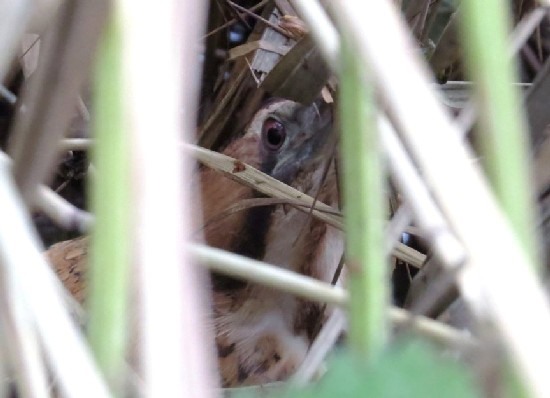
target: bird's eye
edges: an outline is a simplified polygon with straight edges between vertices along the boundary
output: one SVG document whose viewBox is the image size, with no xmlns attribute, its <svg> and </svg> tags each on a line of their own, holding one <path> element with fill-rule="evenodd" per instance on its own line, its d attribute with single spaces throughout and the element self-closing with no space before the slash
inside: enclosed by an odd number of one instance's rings
<svg viewBox="0 0 550 398">
<path fill-rule="evenodd" d="M 286 136 L 286 132 L 283 124 L 280 122 L 272 118 L 269 118 L 264 121 L 262 128 L 262 140 L 266 148 L 272 151 L 276 151 L 281 148 L 285 140 Z"/>
</svg>

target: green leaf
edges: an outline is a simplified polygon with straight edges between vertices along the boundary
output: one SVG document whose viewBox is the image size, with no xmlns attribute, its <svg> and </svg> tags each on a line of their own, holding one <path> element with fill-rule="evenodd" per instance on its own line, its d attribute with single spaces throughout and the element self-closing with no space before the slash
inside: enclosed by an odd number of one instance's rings
<svg viewBox="0 0 550 398">
<path fill-rule="evenodd" d="M 422 341 L 409 339 L 395 344 L 379 356 L 377 360 L 366 363 L 354 353 L 347 351 L 340 352 L 330 361 L 328 372 L 320 382 L 303 390 L 291 388 L 284 392 L 270 395 L 274 397 L 326 398 L 341 397 L 361 397 L 366 396 L 373 397 L 396 398 L 406 397 L 413 398 L 441 396 L 448 398 L 465 398 L 482 397 L 480 393 L 475 386 L 473 377 L 463 365 L 454 360 L 443 356 L 432 347 Z"/>
</svg>

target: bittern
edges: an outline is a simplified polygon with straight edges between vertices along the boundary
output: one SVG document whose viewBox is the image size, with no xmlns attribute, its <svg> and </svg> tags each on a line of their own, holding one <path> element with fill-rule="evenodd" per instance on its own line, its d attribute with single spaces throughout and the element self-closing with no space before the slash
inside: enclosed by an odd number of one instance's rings
<svg viewBox="0 0 550 398">
<path fill-rule="evenodd" d="M 303 360 L 325 316 L 325 307 L 274 289 L 213 274 L 213 316 L 221 377 L 223 386 L 259 384 L 286 379 Z M 343 252 L 343 241 L 340 231 L 287 204 L 253 207 L 227 215 L 227 210 L 244 199 L 262 197 L 255 190 L 232 180 L 211 169 L 202 169 L 200 173 L 201 197 L 204 224 L 203 235 L 209 245 L 253 258 L 327 282 L 332 280 Z M 330 161 L 332 151 L 332 114 L 328 105 L 317 103 L 305 106 L 286 100 L 272 100 L 255 114 L 244 135 L 229 144 L 223 153 L 256 168 L 328 205 L 338 206 L 335 166 Z M 63 242 L 50 249 L 49 255 L 59 274 L 74 294 L 81 295 L 79 256 L 84 256 L 84 251 L 67 249 L 67 243 Z"/>
</svg>

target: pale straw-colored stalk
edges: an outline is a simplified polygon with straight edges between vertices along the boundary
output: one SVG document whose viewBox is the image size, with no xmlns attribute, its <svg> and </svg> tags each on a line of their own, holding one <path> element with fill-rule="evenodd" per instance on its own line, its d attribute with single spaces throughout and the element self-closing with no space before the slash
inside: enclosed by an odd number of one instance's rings
<svg viewBox="0 0 550 398">
<path fill-rule="evenodd" d="M 132 167 L 135 201 L 135 252 L 138 269 L 140 355 L 145 382 L 145 395 L 152 397 L 168 396 L 205 398 L 214 396 L 216 391 L 211 373 L 213 369 L 213 337 L 205 325 L 207 311 L 206 302 L 201 295 L 205 293 L 198 270 L 182 244 L 189 234 L 191 200 L 184 186 L 191 178 L 189 161 L 183 159 L 179 144 L 182 139 L 189 140 L 195 130 L 200 68 L 198 46 L 205 20 L 205 1 L 162 1 L 153 7 L 130 0 L 119 0 L 117 4 L 124 24 L 125 42 L 123 58 L 126 95 L 132 140 Z"/>
<path fill-rule="evenodd" d="M 347 307 L 349 302 L 349 296 L 346 290 L 341 287 L 328 284 L 313 278 L 297 274 L 279 267 L 215 248 L 195 244 L 188 247 L 190 254 L 202 265 L 213 271 L 292 293 L 305 299 L 336 305 L 340 307 Z M 470 347 L 475 343 L 468 335 L 439 322 L 420 316 L 411 316 L 407 311 L 390 306 L 388 318 L 396 325 L 405 325 L 435 341 L 447 345 L 455 345 Z"/>
</svg>

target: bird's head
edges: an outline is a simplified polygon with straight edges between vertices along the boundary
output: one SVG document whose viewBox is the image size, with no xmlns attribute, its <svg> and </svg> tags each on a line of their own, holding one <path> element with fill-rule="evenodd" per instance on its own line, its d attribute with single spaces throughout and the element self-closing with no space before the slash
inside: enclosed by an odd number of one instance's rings
<svg viewBox="0 0 550 398">
<path fill-rule="evenodd" d="M 318 325 L 322 322 L 323 310 L 320 306 L 270 288 L 216 275 L 212 277 L 214 292 L 214 320 L 216 328 L 220 368 L 224 385 L 228 386 L 256 384 L 285 379 L 294 371 L 304 358 Z M 319 200 L 330 205 L 337 203 L 335 171 L 328 168 L 333 144 L 331 106 L 320 101 L 307 106 L 286 100 L 272 100 L 257 111 L 243 136 L 230 143 L 223 152 L 307 194 L 316 193 Z M 230 215 L 213 224 L 205 232 L 206 241 L 211 245 L 326 281 L 331 281 L 343 249 L 338 232 L 292 207 L 271 205 L 250 208 Z M 203 197 L 203 209 L 206 220 L 221 213 L 239 201 L 260 196 L 253 189 L 206 169 L 202 175 Z"/>
<path fill-rule="evenodd" d="M 319 192 L 319 200 L 330 205 L 334 204 L 336 188 L 334 174 L 323 184 L 324 171 L 331 157 L 333 143 L 331 106 L 321 101 L 305 106 L 289 100 L 276 99 L 267 103 L 256 112 L 243 136 L 234 140 L 225 149 L 223 153 L 251 166 L 309 195 Z M 272 215 L 275 206 L 265 206 L 249 209 L 227 216 L 208 227 L 205 231 L 206 240 L 211 245 L 261 260 L 265 250 L 268 231 L 278 218 Z M 204 170 L 201 176 L 202 186 L 202 200 L 204 219 L 208 221 L 218 217 L 241 200 L 262 196 L 249 187 L 236 182 L 210 170 Z M 323 191 L 317 191 L 323 186 Z"/>
<path fill-rule="evenodd" d="M 317 169 L 321 161 L 329 157 L 328 148 L 329 138 L 332 128 L 332 114 L 330 105 L 320 101 L 315 102 L 308 107 L 289 100 L 272 100 L 257 112 L 247 129 L 242 141 L 254 142 L 257 146 L 258 166 L 260 170 L 283 182 L 291 185 L 299 174 Z"/>
</svg>

